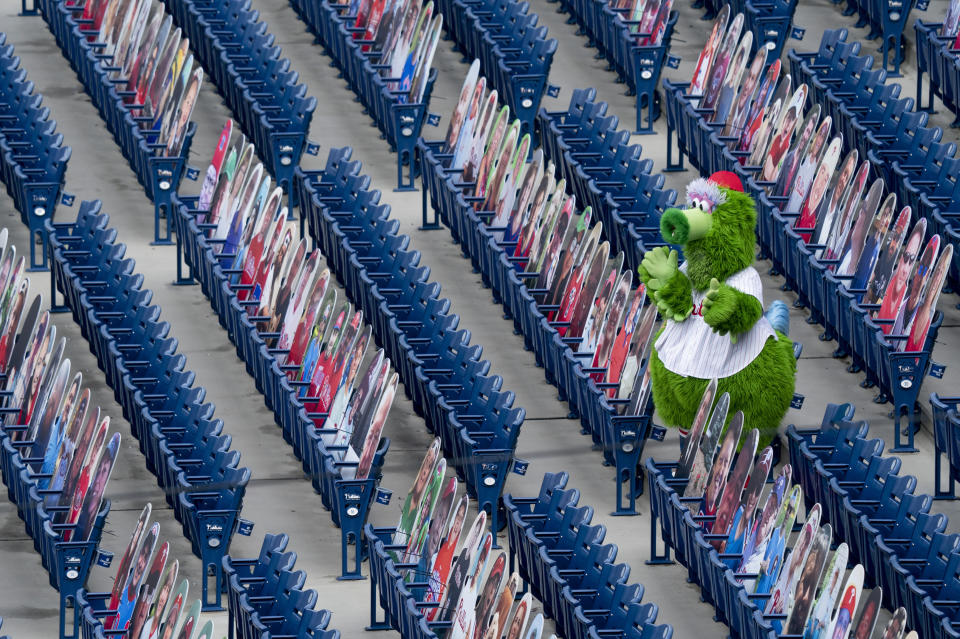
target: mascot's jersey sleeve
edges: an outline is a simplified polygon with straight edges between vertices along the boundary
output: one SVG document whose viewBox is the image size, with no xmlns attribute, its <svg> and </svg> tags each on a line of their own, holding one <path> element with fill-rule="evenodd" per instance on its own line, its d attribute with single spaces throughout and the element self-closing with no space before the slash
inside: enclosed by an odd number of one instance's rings
<svg viewBox="0 0 960 639">
<path fill-rule="evenodd" d="M 706 291 L 701 292 L 694 289 L 692 293 L 693 311 L 682 323 L 669 320 L 655 344 L 658 357 L 668 370 L 682 376 L 706 379 L 729 377 L 747 367 L 760 353 L 769 337 L 778 338 L 767 318 L 762 316 L 749 331 L 739 336 L 736 343 L 732 343 L 729 336 L 716 333 L 703 319 L 703 302 Z M 727 278 L 724 283 L 763 302 L 761 278 L 754 268 L 749 267 Z M 679 269 L 686 273 L 686 263 Z"/>
</svg>

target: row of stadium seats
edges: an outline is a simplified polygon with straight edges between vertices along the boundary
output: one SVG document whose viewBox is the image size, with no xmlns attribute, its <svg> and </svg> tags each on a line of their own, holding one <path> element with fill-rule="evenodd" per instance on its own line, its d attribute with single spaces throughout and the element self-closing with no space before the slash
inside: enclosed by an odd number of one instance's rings
<svg viewBox="0 0 960 639">
<path fill-rule="evenodd" d="M 370 189 L 370 178 L 361 174 L 361 162 L 350 160 L 352 149 L 331 149 L 325 170 L 297 173 L 302 215 L 306 218 L 310 236 L 325 256 L 330 269 L 346 289 L 347 296 L 373 325 L 373 334 L 396 369 L 416 412 L 424 417 L 428 429 L 441 439 L 444 453 L 480 508 L 488 511 L 494 531 L 503 524 L 500 499 L 507 475 L 512 468 L 515 446 L 526 411 L 513 405 L 514 392 L 502 389 L 502 377 L 490 373 L 490 362 L 482 359 L 482 346 L 470 343 L 471 331 L 457 328 L 460 318 L 451 312 L 449 300 L 440 297 L 440 284 L 429 281 L 430 267 L 420 264 L 420 252 L 407 249 L 410 237 L 399 234 L 399 221 L 389 218 L 390 206 L 379 203 L 380 191 Z"/>
<path fill-rule="evenodd" d="M 522 122 L 520 137 L 527 133 L 534 134 L 534 122 L 542 97 L 548 88 L 547 81 L 557 45 L 557 39 L 547 39 L 547 27 L 538 25 L 538 15 L 528 13 L 529 3 L 516 0 L 438 0 L 437 7 L 445 19 L 444 28 L 466 59 L 480 59 L 480 76 L 486 77 L 490 88 L 497 89 L 501 103 L 509 106 L 511 114 Z"/>
<path fill-rule="evenodd" d="M 360 575 L 362 528 L 367 519 L 379 481 L 383 463 L 390 444 L 389 438 L 384 437 L 374 458 L 369 479 L 346 479 L 341 470 L 346 466 L 356 466 L 355 462 L 340 461 L 321 439 L 324 416 L 308 413 L 298 393 L 299 389 L 287 376 L 287 367 L 277 360 L 281 352 L 268 346 L 265 339 L 271 336 L 259 331 L 260 319 L 247 313 L 237 294 L 238 288 L 232 282 L 221 261 L 229 258 L 228 254 L 214 251 L 214 247 L 222 244 L 211 237 L 215 225 L 197 222 L 196 199 L 179 195 L 176 201 L 174 222 L 179 245 L 185 260 L 236 347 L 238 356 L 246 363 L 246 368 L 282 430 L 284 439 L 289 443 L 326 507 L 330 511 L 334 522 L 341 530 L 344 551 L 342 559 L 343 575 Z M 357 545 L 356 564 L 352 571 L 348 569 L 346 546 L 349 541 Z"/>
<path fill-rule="evenodd" d="M 645 464 L 650 486 L 649 493 L 651 509 L 651 550 L 656 549 L 656 536 L 658 532 L 668 548 L 673 550 L 677 561 L 688 569 L 689 580 L 700 585 L 703 599 L 716 608 L 716 619 L 730 626 L 731 636 L 746 639 L 775 639 L 780 636 L 770 622 L 779 616 L 764 614 L 765 599 L 747 590 L 742 582 L 757 575 L 739 573 L 729 566 L 744 558 L 742 553 L 720 552 L 715 547 L 718 538 L 727 539 L 727 534 L 710 534 L 703 523 L 715 521 L 716 515 L 696 514 L 696 507 L 703 497 L 684 497 L 684 492 L 690 477 L 674 478 L 672 471 L 679 465 L 675 462 L 656 462 L 649 457 Z M 832 424 L 852 417 L 853 407 L 829 405 L 824 416 L 822 428 L 827 428 Z M 668 563 L 669 553 L 668 549 L 662 556 L 656 556 L 656 563 Z M 805 494 L 810 507 L 816 500 Z"/>
<path fill-rule="evenodd" d="M 960 534 L 945 534 L 949 519 L 941 513 L 930 513 L 933 495 L 915 494 L 916 477 L 898 475 L 901 464 L 900 457 L 882 455 L 884 444 L 881 439 L 868 439 L 869 426 L 864 422 L 853 422 L 851 409 L 846 419 L 826 424 L 820 429 L 804 430 L 788 427 L 787 436 L 795 481 L 802 486 L 807 503 L 819 502 L 824 508 L 822 521 L 830 521 L 837 539 L 848 542 L 851 562 L 864 564 L 866 587 L 882 586 L 884 604 L 890 608 L 905 607 L 910 625 L 924 638 L 937 639 L 960 636 L 960 620 L 955 602 L 960 594 Z"/>
<path fill-rule="evenodd" d="M 48 572 L 50 585 L 60 593 L 61 611 L 75 601 L 78 590 L 86 586 L 90 571 L 96 561 L 108 565 L 112 554 L 99 549 L 106 517 L 112 504 L 109 499 L 104 499 L 88 538 L 84 540 L 65 540 L 65 533 L 74 536 L 76 524 L 55 523 L 54 515 L 71 510 L 69 506 L 48 505 L 50 496 L 56 497 L 60 491 L 39 488 L 38 480 L 43 476 L 34 468 L 35 460 L 22 457 L 20 450 L 26 446 L 27 451 L 34 441 L 25 439 L 13 440 L 10 434 L 26 431 L 26 424 L 0 427 L 0 473 L 7 488 L 8 497 L 17 507 L 18 514 L 24 522 L 27 534 L 32 538 L 35 550 L 40 554 L 42 564 Z M 60 636 L 64 636 L 65 618 L 60 616 Z M 74 624 L 81 615 L 79 606 L 74 606 Z"/>
<path fill-rule="evenodd" d="M 651 407 L 637 416 L 619 415 L 617 408 L 630 400 L 612 399 L 607 396 L 608 385 L 596 383 L 591 374 L 597 372 L 585 366 L 582 359 L 576 355 L 572 344 L 559 333 L 558 326 L 550 322 L 524 280 L 532 274 L 516 271 L 516 259 L 506 251 L 513 248 L 512 244 L 505 245 L 499 238 L 498 229 L 486 225 L 490 212 L 475 211 L 465 188 L 472 186 L 458 181 L 459 175 L 448 171 L 450 155 L 440 153 L 439 143 L 420 141 L 420 153 L 425 196 L 428 191 L 433 206 L 465 254 L 469 257 L 508 315 L 512 317 L 516 332 L 524 336 L 526 347 L 532 349 L 549 382 L 559 388 L 561 400 L 566 400 L 574 414 L 579 416 L 583 428 L 602 449 L 605 462 L 617 466 L 617 510 L 634 513 L 636 471 L 650 425 Z M 623 487 L 627 489 L 628 506 L 624 506 Z"/>
<path fill-rule="evenodd" d="M 64 183 L 67 164 L 71 156 L 71 147 L 63 145 L 63 135 L 56 133 L 56 122 L 49 119 L 49 109 L 42 106 L 42 96 L 34 91 L 34 84 L 27 80 L 27 70 L 20 68 L 20 59 L 15 55 L 13 46 L 6 43 L 6 35 L 0 31 L 0 177 L 20 214 L 21 220 L 30 230 L 32 238 L 43 240 L 45 220 L 53 216 Z M 46 269 L 46 252 L 41 250 L 37 256 L 35 242 L 31 242 L 30 267 Z"/>
<path fill-rule="evenodd" d="M 397 630 L 404 639 L 439 639 L 451 625 L 450 621 L 428 621 L 423 611 L 428 606 L 436 607 L 437 603 L 425 602 L 423 592 L 428 582 L 418 581 L 407 584 L 405 572 L 418 569 L 419 562 L 400 563 L 394 559 L 394 553 L 402 552 L 406 547 L 406 543 L 394 543 L 395 528 L 374 528 L 370 523 L 364 527 L 364 540 L 368 550 L 371 585 L 371 624 L 367 627 L 372 630 Z M 377 620 L 378 608 L 384 611 L 385 619 Z"/>
<path fill-rule="evenodd" d="M 637 98 L 636 119 L 636 133 L 653 133 L 653 122 L 660 116 L 660 106 L 655 95 L 670 47 L 672 37 L 678 16 L 677 11 L 671 11 L 660 41 L 654 44 L 637 44 L 641 40 L 648 38 L 651 34 L 638 33 L 640 21 L 629 19 L 628 10 L 602 0 L 560 0 L 561 9 L 569 14 L 599 53 L 607 60 L 611 68 Z M 642 121 L 644 108 L 647 112 L 646 124 Z"/>
<path fill-rule="evenodd" d="M 192 121 L 187 128 L 180 152 L 176 157 L 165 156 L 165 143 L 147 141 L 147 135 L 140 125 L 153 121 L 153 117 L 133 114 L 140 109 L 133 104 L 134 92 L 122 90 L 119 83 L 110 75 L 121 70 L 103 63 L 106 54 L 98 53 L 103 46 L 93 40 L 97 35 L 81 16 L 83 5 L 69 5 L 63 0 L 39 0 L 38 6 L 64 55 L 71 65 L 148 196 L 154 203 L 155 239 L 161 240 L 160 219 L 169 210 L 170 198 L 183 176 L 196 126 Z"/>
<path fill-rule="evenodd" d="M 287 195 L 292 192 L 292 176 L 306 146 L 306 137 L 317 102 L 316 98 L 307 95 L 306 85 L 298 84 L 299 74 L 291 69 L 289 59 L 281 57 L 281 50 L 267 29 L 268 25 L 259 20 L 259 12 L 251 8 L 251 0 L 164 0 L 167 9 L 187 37 L 196 56 L 220 92 L 246 135 L 255 146 L 258 155 Z"/>
<path fill-rule="evenodd" d="M 544 475 L 539 495 L 533 499 L 504 495 L 510 551 L 510 573 L 516 568 L 523 582 L 543 604 L 545 614 L 552 616 L 561 635 L 577 639 L 621 638 L 626 639 L 669 639 L 673 633 L 671 625 L 655 625 L 658 610 L 657 604 L 641 602 L 645 590 L 641 584 L 627 584 L 631 568 L 625 564 L 613 564 L 618 548 L 613 544 L 603 544 L 605 526 L 589 524 L 594 510 L 588 506 L 578 507 L 579 491 L 565 489 L 568 475 L 562 472 Z M 426 582 L 408 577 L 420 575 L 422 560 L 401 563 L 395 556 L 407 546 L 398 542 L 396 528 L 376 528 L 369 524 L 364 529 L 370 553 L 371 592 L 371 629 L 397 629 L 404 638 L 433 639 L 444 634 L 452 622 L 436 619 L 430 622 L 424 612 L 440 604 L 427 598 Z M 384 620 L 377 619 L 379 609 L 384 610 Z"/>
<path fill-rule="evenodd" d="M 861 158 L 868 158 L 879 170 L 890 190 L 897 194 L 899 203 L 912 206 L 913 223 L 920 217 L 927 219 L 931 233 L 939 233 L 944 240 L 954 243 L 956 253 L 960 253 L 960 223 L 954 210 L 960 201 L 960 158 L 953 143 L 941 142 L 943 131 L 939 127 L 927 127 L 928 113 L 916 111 L 913 98 L 899 98 L 900 85 L 885 82 L 888 73 L 881 69 L 872 69 L 872 56 L 859 56 L 860 42 L 846 43 L 846 30 L 825 31 L 819 52 L 806 54 L 789 52 L 791 72 L 797 82 L 807 82 L 813 102 L 823 105 L 824 113 L 831 115 L 838 130 L 844 134 L 844 150 L 858 149 Z M 951 285 L 960 286 L 960 255 L 955 254 L 950 273 Z"/>
<path fill-rule="evenodd" d="M 109 216 L 100 212 L 100 201 L 82 203 L 76 222 L 48 223 L 51 258 L 51 285 L 59 289 L 97 360 L 145 456 L 147 467 L 157 478 L 197 557 L 203 561 L 204 570 L 216 573 L 215 593 L 208 593 L 208 579 L 203 584 L 203 605 L 219 607 L 221 583 L 220 563 L 236 530 L 248 535 L 252 524 L 238 518 L 250 472 L 239 464 L 240 452 L 230 449 L 231 437 L 223 433 L 223 421 L 214 417 L 215 406 L 204 402 L 206 391 L 201 387 L 194 387 L 195 373 L 185 370 L 186 356 L 177 353 L 178 340 L 169 336 L 170 324 L 160 320 L 161 307 L 151 304 L 152 291 L 143 288 L 143 275 L 134 273 L 135 261 L 125 257 L 126 245 L 117 242 L 117 232 L 109 226 Z"/>
<path fill-rule="evenodd" d="M 575 196 L 580 207 L 590 206 L 596 217 L 603 222 L 603 236 L 611 243 L 611 254 L 624 251 L 626 268 L 635 272 L 648 248 L 663 245 L 659 230 L 660 214 L 676 202 L 676 191 L 664 188 L 664 174 L 653 174 L 653 160 L 641 159 L 642 149 L 640 144 L 630 145 L 630 132 L 617 128 L 618 118 L 614 115 L 607 115 L 607 103 L 596 100 L 596 89 L 574 89 L 570 104 L 565 111 L 549 112 L 542 108 L 536 119 L 545 159 L 555 162 L 560 178 L 565 179 L 568 191 Z"/>
<path fill-rule="evenodd" d="M 414 153 L 416 142 L 427 119 L 430 99 L 437 74 L 436 68 L 430 70 L 422 100 L 417 103 L 406 102 L 407 91 L 394 89 L 391 79 L 380 73 L 386 65 L 373 64 L 372 60 L 380 59 L 383 53 L 367 40 L 355 37 L 358 33 L 362 36 L 365 27 L 354 27 L 355 16 L 344 12 L 353 5 L 322 0 L 318 2 L 302 0 L 289 0 L 292 6 L 325 50 L 393 150 L 397 153 L 398 188 L 414 189 Z M 403 166 L 409 168 L 409 178 L 404 181 Z"/>
<path fill-rule="evenodd" d="M 304 589 L 306 575 L 303 570 L 294 570 L 297 554 L 286 550 L 289 537 L 285 534 L 266 534 L 258 558 L 240 559 L 229 556 L 223 557 L 222 566 L 228 590 L 229 638 L 245 639 L 259 637 L 288 637 L 300 639 L 340 639 L 339 631 L 328 628 L 331 617 L 330 611 L 315 608 L 318 597 L 316 591 Z"/>
<path fill-rule="evenodd" d="M 615 543 L 603 543 L 607 527 L 601 524 L 591 524 L 594 509 L 590 506 L 579 506 L 579 490 L 566 488 L 568 477 L 566 472 L 545 474 L 538 497 L 523 498 L 506 495 L 503 499 L 509 516 L 507 530 L 510 543 L 510 570 L 516 563 L 520 576 L 529 584 L 532 594 L 543 603 L 545 613 L 555 620 L 557 631 L 564 637 L 572 639 L 598 639 L 602 637 L 621 637 L 625 639 L 670 639 L 674 630 L 669 624 L 655 625 L 659 607 L 654 603 L 641 603 L 644 592 L 643 584 L 628 584 L 630 564 L 615 563 L 618 549 Z"/>
</svg>

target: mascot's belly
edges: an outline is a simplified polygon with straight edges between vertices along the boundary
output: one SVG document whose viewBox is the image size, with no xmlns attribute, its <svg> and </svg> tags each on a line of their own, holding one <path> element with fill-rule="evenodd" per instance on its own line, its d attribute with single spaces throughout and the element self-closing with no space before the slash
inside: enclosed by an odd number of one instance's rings
<svg viewBox="0 0 960 639">
<path fill-rule="evenodd" d="M 694 289 L 692 293 L 692 313 L 681 323 L 669 319 L 654 345 L 659 357 L 666 368 L 676 374 L 705 380 L 728 377 L 746 368 L 761 352 L 769 338 L 777 339 L 776 333 L 766 317 L 761 317 L 746 333 L 739 335 L 736 342 L 731 341 L 730 336 L 717 333 L 703 318 L 703 303 L 707 292 Z M 762 302 L 762 284 L 758 273 L 751 266 L 725 279 L 724 284 L 755 297 Z M 681 272 L 687 272 L 687 263 L 680 267 Z"/>
<path fill-rule="evenodd" d="M 744 429 L 756 427 L 761 431 L 760 443 L 761 447 L 770 443 L 776 435 L 777 429 L 793 398 L 793 383 L 796 367 L 791 339 L 782 334 L 775 333 L 773 337 L 767 340 L 758 355 L 745 367 L 732 375 L 718 379 L 718 393 L 728 392 L 731 396 L 730 417 L 738 410 L 744 412 Z M 666 425 L 688 429 L 692 423 L 698 406 L 696 399 L 702 396 L 709 379 L 676 374 L 667 368 L 659 356 L 658 349 L 654 348 L 651 353 L 650 367 L 653 399 L 659 417 Z M 665 332 L 665 327 L 658 338 Z"/>
<path fill-rule="evenodd" d="M 655 343 L 657 353 L 666 368 L 676 374 L 705 380 L 728 377 L 743 370 L 761 353 L 768 339 L 779 339 L 769 322 L 764 316 L 746 333 L 739 336 L 735 344 L 728 335 L 719 335 L 702 318 L 702 301 L 695 290 L 692 315 L 680 323 L 669 320 Z"/>
</svg>

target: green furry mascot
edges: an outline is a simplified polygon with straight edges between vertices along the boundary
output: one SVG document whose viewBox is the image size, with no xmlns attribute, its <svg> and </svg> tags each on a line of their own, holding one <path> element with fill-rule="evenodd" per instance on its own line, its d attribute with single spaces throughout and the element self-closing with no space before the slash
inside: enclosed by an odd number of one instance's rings
<svg viewBox="0 0 960 639">
<path fill-rule="evenodd" d="M 688 209 L 667 209 L 661 219 L 660 232 L 667 244 L 682 245 L 686 262 L 679 267 L 677 252 L 662 246 L 647 252 L 638 271 L 665 321 L 657 336 L 649 364 L 654 404 L 665 424 L 687 430 L 692 424 L 702 394 L 711 378 L 718 378 L 718 393 L 730 393 L 730 415 L 743 410 L 745 428 L 759 428 L 761 448 L 776 439 L 777 429 L 793 398 L 796 363 L 791 340 L 787 337 L 789 318 L 784 303 L 775 301 L 766 315 L 762 307 L 762 281 L 754 268 L 756 211 L 753 199 L 744 193 L 738 176 L 726 171 L 693 181 L 687 188 Z"/>
</svg>

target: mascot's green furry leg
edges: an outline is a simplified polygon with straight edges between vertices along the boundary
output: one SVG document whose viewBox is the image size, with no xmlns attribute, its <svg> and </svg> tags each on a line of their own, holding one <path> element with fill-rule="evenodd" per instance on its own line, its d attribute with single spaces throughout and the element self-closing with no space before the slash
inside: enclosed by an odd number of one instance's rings
<svg viewBox="0 0 960 639">
<path fill-rule="evenodd" d="M 778 332 L 779 340 L 769 340 L 755 360 L 745 368 L 732 376 L 719 380 L 718 393 L 729 392 L 731 397 L 730 417 L 739 409 L 744 412 L 744 429 L 758 428 L 760 432 L 759 447 L 763 448 L 771 443 L 777 435 L 779 425 L 790 406 L 793 396 L 793 384 L 796 368 L 792 340 Z M 650 368 L 654 403 L 658 414 L 666 425 L 687 429 L 691 426 L 701 398 L 709 380 L 680 376 L 665 369 L 654 348 L 651 352 Z"/>
</svg>

